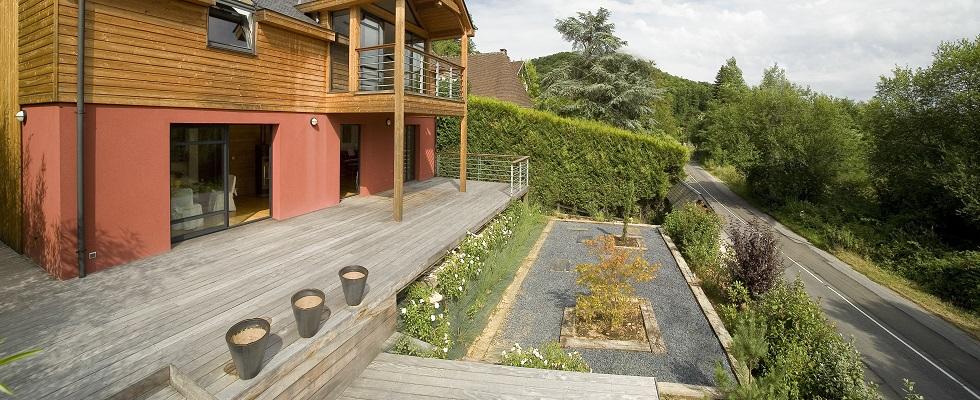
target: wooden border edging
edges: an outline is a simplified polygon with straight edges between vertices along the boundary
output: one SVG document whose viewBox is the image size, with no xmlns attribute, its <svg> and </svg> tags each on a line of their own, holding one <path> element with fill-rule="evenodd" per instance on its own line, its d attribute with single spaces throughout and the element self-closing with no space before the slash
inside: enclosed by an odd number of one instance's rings
<svg viewBox="0 0 980 400">
<path fill-rule="evenodd" d="M 687 400 L 720 399 L 724 399 L 724 395 L 717 388 L 708 386 L 701 386 L 669 382 L 663 382 L 658 380 L 656 384 L 659 395 L 663 398 L 667 396 L 674 398 L 679 398 Z"/>
<path fill-rule="evenodd" d="M 692 293 L 695 297 L 704 315 L 708 321 L 718 340 L 725 352 L 730 365 L 730 369 L 738 382 L 741 383 L 745 382 L 745 378 L 737 367 L 738 364 L 732 353 L 732 338 L 712 305 L 703 290 L 700 286 L 700 282 L 690 268 L 674 243 L 661 227 L 658 231 L 665 242 L 689 286 Z"/>
<path fill-rule="evenodd" d="M 485 361 L 489 355 L 493 342 L 512 306 L 523 283 L 529 272 L 531 267 L 537 259 L 545 241 L 549 235 L 556 219 L 551 217 L 528 254 L 524 259 L 515 274 L 513 280 L 507 287 L 497 305 L 491 313 L 487 324 L 482 333 L 473 341 L 462 360 Z"/>
</svg>

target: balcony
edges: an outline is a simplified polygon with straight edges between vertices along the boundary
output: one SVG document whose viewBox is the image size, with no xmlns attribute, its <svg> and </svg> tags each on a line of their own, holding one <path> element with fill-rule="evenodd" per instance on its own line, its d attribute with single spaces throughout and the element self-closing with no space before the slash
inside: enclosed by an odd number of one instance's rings
<svg viewBox="0 0 980 400">
<path fill-rule="evenodd" d="M 462 101 L 462 84 L 464 68 L 454 63 L 411 46 L 405 46 L 405 84 L 406 94 L 422 96 L 451 101 Z M 359 62 L 358 85 L 358 93 L 393 92 L 395 71 L 395 44 L 357 48 Z"/>
</svg>

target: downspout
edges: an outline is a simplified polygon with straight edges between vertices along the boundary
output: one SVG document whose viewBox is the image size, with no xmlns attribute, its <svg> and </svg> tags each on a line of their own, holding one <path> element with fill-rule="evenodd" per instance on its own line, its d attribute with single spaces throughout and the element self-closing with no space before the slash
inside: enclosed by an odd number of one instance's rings
<svg viewBox="0 0 980 400">
<path fill-rule="evenodd" d="M 86 277 L 86 256 L 84 206 L 84 115 L 85 49 L 85 0 L 78 0 L 77 43 L 77 75 L 76 126 L 76 192 L 77 214 L 77 251 L 79 271 L 79 278 Z"/>
</svg>

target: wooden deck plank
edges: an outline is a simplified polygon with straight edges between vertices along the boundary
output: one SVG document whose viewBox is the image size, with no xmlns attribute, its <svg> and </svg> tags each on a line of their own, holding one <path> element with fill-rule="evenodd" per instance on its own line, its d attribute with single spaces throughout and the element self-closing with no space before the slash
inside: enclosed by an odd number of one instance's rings
<svg viewBox="0 0 980 400">
<path fill-rule="evenodd" d="M 358 379 L 347 388 L 340 398 L 361 399 L 413 398 L 482 399 L 659 399 L 656 382 L 653 378 L 519 368 L 462 361 L 437 360 L 390 354 L 380 354 L 365 370 Z"/>
<path fill-rule="evenodd" d="M 20 279 L 11 286 L 0 289 L 0 337 L 10 337 L 4 348 L 42 347 L 46 350 L 30 363 L 19 364 L 17 369 L 0 368 L 0 373 L 24 398 L 56 398 L 105 397 L 171 362 L 194 379 L 220 386 L 223 365 L 229 360 L 223 341 L 224 330 L 233 322 L 249 316 L 272 316 L 274 332 L 281 333 L 283 350 L 297 342 L 287 298 L 299 288 L 316 287 L 327 292 L 333 314 L 323 327 L 349 322 L 351 316 L 343 310 L 336 270 L 349 263 L 361 263 L 371 269 L 369 301 L 391 294 L 412 280 L 469 230 L 477 228 L 498 213 L 512 199 L 505 193 L 506 185 L 472 181 L 469 192 L 459 193 L 454 181 L 438 178 L 406 186 L 405 220 L 399 224 L 390 220 L 390 197 L 376 196 L 349 199 L 334 207 L 282 221 L 263 221 L 185 242 L 167 253 L 101 272 L 80 280 L 58 281 L 47 278 L 42 271 L 19 256 L 0 252 L 0 272 Z"/>
</svg>

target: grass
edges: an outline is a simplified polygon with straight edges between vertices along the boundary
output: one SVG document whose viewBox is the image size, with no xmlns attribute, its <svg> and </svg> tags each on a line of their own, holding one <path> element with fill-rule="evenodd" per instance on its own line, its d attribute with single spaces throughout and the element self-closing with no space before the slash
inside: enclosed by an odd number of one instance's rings
<svg viewBox="0 0 980 400">
<path fill-rule="evenodd" d="M 945 301 L 925 291 L 917 284 L 857 253 L 830 246 L 816 230 L 780 215 L 778 211 L 762 206 L 750 196 L 743 176 L 731 166 L 712 166 L 706 168 L 710 173 L 724 182 L 734 192 L 754 206 L 765 211 L 796 233 L 802 236 L 818 247 L 833 254 L 856 271 L 866 276 L 873 281 L 894 291 L 905 298 L 954 325 L 980 340 L 980 315 Z"/>
<path fill-rule="evenodd" d="M 529 208 L 513 229 L 514 233 L 506 245 L 491 254 L 485 262 L 487 269 L 475 282 L 467 287 L 462 296 L 449 306 L 449 317 L 456 341 L 448 355 L 448 359 L 458 359 L 464 356 L 472 343 L 483 331 L 489 320 L 489 315 L 499 302 L 506 288 L 514 278 L 517 270 L 547 224 L 548 218 L 538 211 Z"/>
</svg>

